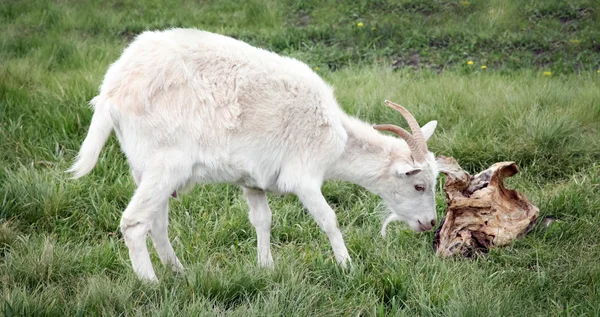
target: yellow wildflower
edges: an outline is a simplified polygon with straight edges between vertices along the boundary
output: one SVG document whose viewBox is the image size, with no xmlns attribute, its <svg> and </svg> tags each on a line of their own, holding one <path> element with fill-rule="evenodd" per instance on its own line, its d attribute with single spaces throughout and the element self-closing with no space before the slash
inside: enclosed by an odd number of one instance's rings
<svg viewBox="0 0 600 317">
<path fill-rule="evenodd" d="M 576 39 L 573 39 L 569 41 L 571 42 L 571 43 L 576 45 L 580 43 L 580 40 Z"/>
<path fill-rule="evenodd" d="M 467 64 L 469 65 L 473 65 L 473 61 L 468 61 Z"/>
<path fill-rule="evenodd" d="M 318 67 L 319 66 L 315 67 L 315 71 L 319 71 L 321 69 Z"/>
<path fill-rule="evenodd" d="M 372 31 L 376 30 L 376 27 L 372 27 L 371 29 Z"/>
<path fill-rule="evenodd" d="M 463 5 L 469 5 L 469 2 L 467 1 L 461 1 L 460 3 Z"/>
<path fill-rule="evenodd" d="M 357 25 L 358 27 L 362 27 L 365 25 L 361 22 L 358 22 Z"/>
<path fill-rule="evenodd" d="M 550 76 L 553 74 L 549 71 L 547 71 L 543 73 L 545 76 Z"/>
<path fill-rule="evenodd" d="M 481 68 L 482 69 L 487 69 L 487 66 L 486 65 L 482 65 Z"/>
</svg>

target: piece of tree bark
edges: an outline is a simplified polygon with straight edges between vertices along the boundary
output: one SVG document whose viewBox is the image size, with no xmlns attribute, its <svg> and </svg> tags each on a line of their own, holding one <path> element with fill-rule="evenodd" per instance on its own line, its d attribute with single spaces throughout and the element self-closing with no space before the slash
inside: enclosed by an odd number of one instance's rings
<svg viewBox="0 0 600 317">
<path fill-rule="evenodd" d="M 503 182 L 504 178 L 512 176 L 519 172 L 515 162 L 504 162 L 496 163 L 486 170 L 472 177 L 462 169 L 453 158 L 439 157 L 437 160 L 441 171 L 446 174 L 445 190 L 446 194 L 446 214 L 440 226 L 436 231 L 433 245 L 437 255 L 444 257 L 459 255 L 470 257 L 479 252 L 486 252 L 491 247 L 505 245 L 520 237 L 532 228 L 539 215 L 539 209 L 528 201 L 525 196 L 514 190 L 505 189 Z"/>
</svg>

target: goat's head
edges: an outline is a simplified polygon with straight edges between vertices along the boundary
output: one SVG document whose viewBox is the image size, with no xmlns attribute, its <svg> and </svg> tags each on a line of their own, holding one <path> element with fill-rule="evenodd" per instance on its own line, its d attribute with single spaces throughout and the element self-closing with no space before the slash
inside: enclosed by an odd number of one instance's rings
<svg viewBox="0 0 600 317">
<path fill-rule="evenodd" d="M 438 174 L 438 167 L 433 153 L 429 152 L 426 143 L 433 133 L 437 125 L 437 121 L 432 121 L 420 127 L 416 120 L 405 108 L 389 101 L 385 101 L 387 105 L 401 113 L 409 124 L 412 134 L 400 127 L 389 124 L 373 126 L 376 130 L 392 132 L 404 139 L 409 146 L 411 159 L 406 160 L 406 155 L 392 156 L 392 160 L 383 184 L 379 193 L 390 209 L 390 213 L 383 223 L 381 234 L 385 236 L 386 226 L 393 221 L 402 221 L 406 223 L 415 231 L 426 231 L 432 229 L 436 223 L 435 192 L 436 181 Z"/>
</svg>

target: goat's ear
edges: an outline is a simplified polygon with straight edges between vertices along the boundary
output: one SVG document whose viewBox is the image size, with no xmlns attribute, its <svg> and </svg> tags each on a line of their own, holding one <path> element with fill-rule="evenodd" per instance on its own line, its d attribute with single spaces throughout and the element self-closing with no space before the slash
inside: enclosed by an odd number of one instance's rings
<svg viewBox="0 0 600 317">
<path fill-rule="evenodd" d="M 437 125 L 437 122 L 438 121 L 434 120 L 429 122 L 428 123 L 421 127 L 422 132 L 426 141 L 432 136 L 435 130 Z"/>
<path fill-rule="evenodd" d="M 405 177 L 415 175 L 421 172 L 422 171 L 420 168 L 416 168 L 408 164 L 402 164 L 397 166 L 397 175 L 400 177 Z"/>
</svg>

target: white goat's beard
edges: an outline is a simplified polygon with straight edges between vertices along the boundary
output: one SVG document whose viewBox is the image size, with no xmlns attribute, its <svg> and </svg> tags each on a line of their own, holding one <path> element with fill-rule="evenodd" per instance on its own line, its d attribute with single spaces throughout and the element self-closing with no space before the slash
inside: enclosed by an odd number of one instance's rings
<svg viewBox="0 0 600 317">
<path fill-rule="evenodd" d="M 381 233 L 382 237 L 384 237 L 385 239 L 386 233 L 386 229 L 388 224 L 394 221 L 399 221 L 402 219 L 396 213 L 390 212 L 391 213 L 387 216 L 382 225 Z"/>
</svg>

